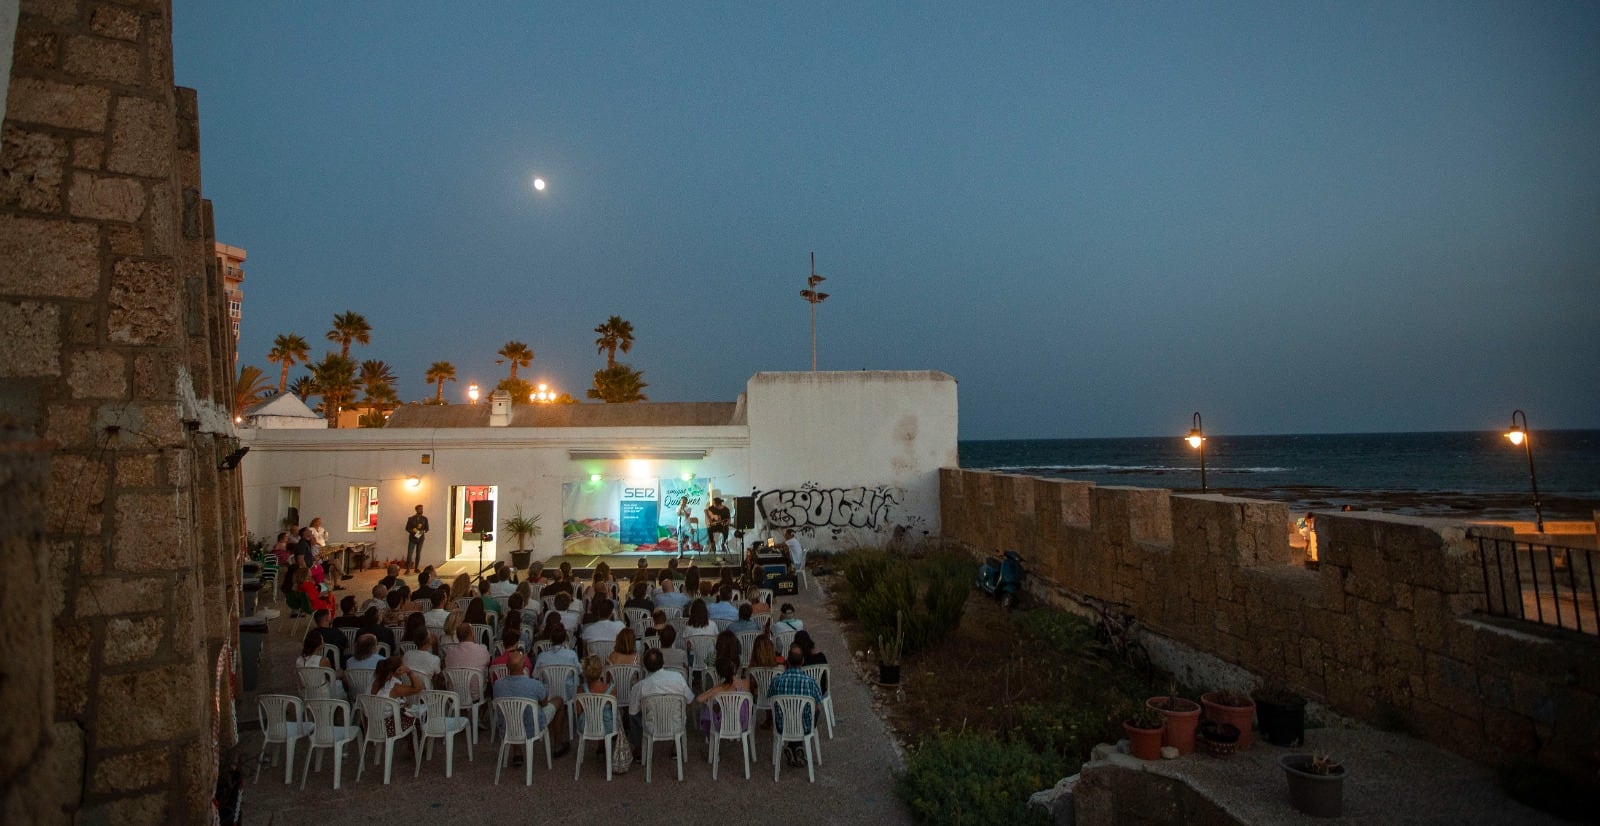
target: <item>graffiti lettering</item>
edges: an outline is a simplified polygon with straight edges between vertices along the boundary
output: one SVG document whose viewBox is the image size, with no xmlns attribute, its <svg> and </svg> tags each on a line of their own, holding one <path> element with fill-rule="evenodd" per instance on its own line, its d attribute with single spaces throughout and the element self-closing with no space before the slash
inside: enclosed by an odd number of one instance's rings
<svg viewBox="0 0 1600 826">
<path fill-rule="evenodd" d="M 898 489 L 882 486 L 874 487 L 826 488 L 808 484 L 798 489 L 760 492 L 757 496 L 757 506 L 770 528 L 866 528 L 877 531 L 888 527 L 891 509 L 900 504 L 903 495 Z"/>
</svg>

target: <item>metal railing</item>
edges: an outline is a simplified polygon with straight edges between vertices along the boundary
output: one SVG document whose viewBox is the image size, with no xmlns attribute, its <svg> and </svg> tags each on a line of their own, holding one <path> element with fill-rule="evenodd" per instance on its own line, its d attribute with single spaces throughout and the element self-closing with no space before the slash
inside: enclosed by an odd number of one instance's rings
<svg viewBox="0 0 1600 826">
<path fill-rule="evenodd" d="M 1478 541 L 1488 613 L 1569 629 L 1600 636 L 1600 618 L 1597 614 L 1597 584 L 1594 564 L 1600 555 L 1596 550 L 1479 536 Z"/>
</svg>

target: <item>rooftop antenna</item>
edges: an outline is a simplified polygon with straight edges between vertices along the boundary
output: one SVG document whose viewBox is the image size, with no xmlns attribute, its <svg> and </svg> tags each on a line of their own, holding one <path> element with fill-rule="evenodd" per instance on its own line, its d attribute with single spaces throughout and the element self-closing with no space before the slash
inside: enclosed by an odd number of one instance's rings
<svg viewBox="0 0 1600 826">
<path fill-rule="evenodd" d="M 826 278 L 815 273 L 815 255 L 813 250 L 810 255 L 811 266 L 808 281 L 808 289 L 802 290 L 800 294 L 810 305 L 811 343 L 811 372 L 817 372 L 816 345 L 816 305 L 828 298 L 828 293 L 820 292 L 815 289 Z"/>
</svg>

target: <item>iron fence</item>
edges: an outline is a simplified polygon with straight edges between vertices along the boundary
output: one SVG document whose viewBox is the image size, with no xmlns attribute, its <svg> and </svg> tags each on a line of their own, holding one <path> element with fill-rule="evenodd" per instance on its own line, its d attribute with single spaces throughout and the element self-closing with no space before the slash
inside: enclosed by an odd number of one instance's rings
<svg viewBox="0 0 1600 826">
<path fill-rule="evenodd" d="M 1593 549 L 1485 537 L 1479 536 L 1478 541 L 1488 613 L 1569 629 L 1592 635 L 1600 635 L 1600 618 L 1597 614 L 1597 586 L 1594 564 L 1599 554 Z"/>
</svg>

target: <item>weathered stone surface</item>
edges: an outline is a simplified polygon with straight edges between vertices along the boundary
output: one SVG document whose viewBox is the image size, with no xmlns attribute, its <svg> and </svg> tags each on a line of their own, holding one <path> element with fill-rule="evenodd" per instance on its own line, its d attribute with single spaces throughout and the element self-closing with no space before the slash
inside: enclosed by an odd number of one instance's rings
<svg viewBox="0 0 1600 826">
<path fill-rule="evenodd" d="M 136 226 L 114 225 L 104 225 L 103 230 L 108 238 L 110 252 L 115 255 L 122 256 L 140 256 L 153 251 L 147 243 L 147 236 L 145 231 Z M 153 205 L 153 209 L 159 208 Z"/>
<path fill-rule="evenodd" d="M 46 515 L 46 530 L 52 532 L 79 532 L 92 535 L 99 533 L 106 486 L 107 470 L 105 464 L 80 455 L 56 455 L 52 463 L 50 487 L 47 492 Z"/>
<path fill-rule="evenodd" d="M 177 540 L 174 530 L 184 523 L 174 518 L 173 509 L 182 505 L 181 500 L 192 494 L 181 494 L 178 504 L 171 493 L 126 493 L 116 496 L 115 532 L 113 549 L 115 567 L 119 570 L 134 573 L 173 569 L 180 565 L 184 558 L 183 543 Z"/>
<path fill-rule="evenodd" d="M 132 577 L 115 575 L 102 577 L 87 577 L 83 579 L 76 595 L 76 616 L 83 617 L 158 612 L 166 608 L 166 593 L 171 587 L 171 577 Z M 89 642 L 86 638 L 83 644 L 84 651 L 88 649 Z"/>
<path fill-rule="evenodd" d="M 143 79 L 140 70 L 140 50 L 135 45 L 97 37 L 78 36 L 70 38 L 66 41 L 62 63 L 65 70 L 86 77 L 123 85 L 138 85 Z"/>
<path fill-rule="evenodd" d="M 0 268 L 0 292 L 17 296 L 87 298 L 93 296 L 99 283 L 98 231 L 92 224 L 6 215 L 0 215 L 0 260 L 7 264 Z"/>
<path fill-rule="evenodd" d="M 66 84 L 35 78 L 19 77 L 12 80 L 7 99 L 7 122 L 34 123 L 90 132 L 99 132 L 105 129 L 111 93 L 104 88 L 86 85 Z"/>
<path fill-rule="evenodd" d="M 15 68 L 50 69 L 56 66 L 59 47 L 59 37 L 54 33 L 23 24 L 19 24 L 17 29 L 13 56 Z"/>
<path fill-rule="evenodd" d="M 198 714 L 180 712 L 185 709 L 199 709 L 201 697 L 209 682 L 208 675 L 188 663 L 142 669 L 134 673 L 103 675 L 96 686 L 97 700 L 102 708 L 169 709 L 169 714 L 119 714 L 118 725 L 102 727 L 97 736 L 97 745 L 103 748 L 126 748 L 198 734 L 201 721 Z"/>
<path fill-rule="evenodd" d="M 39 377 L 60 375 L 60 321 L 58 308 L 54 304 L 32 301 L 10 302 L 0 300 L 0 339 L 7 342 L 7 358 L 0 361 L 0 377 Z"/>
<path fill-rule="evenodd" d="M 105 140 L 97 137 L 90 138 L 86 137 L 72 140 L 72 163 L 75 168 L 88 169 L 99 169 L 103 164 L 105 148 Z"/>
<path fill-rule="evenodd" d="M 109 220 L 131 223 L 138 221 L 143 214 L 146 202 L 144 187 L 139 181 L 129 178 L 99 176 L 85 172 L 78 172 L 73 175 L 69 197 L 72 215 L 85 218 Z"/>
<path fill-rule="evenodd" d="M 173 124 L 171 111 L 156 101 L 133 97 L 119 97 L 115 104 L 111 145 L 105 167 L 113 171 L 152 177 L 164 177 L 170 172 L 173 149 Z"/>
<path fill-rule="evenodd" d="M 94 7 L 90 17 L 92 30 L 99 35 L 130 41 L 137 41 L 140 33 L 140 17 L 135 11 L 121 6 L 107 4 Z"/>
<path fill-rule="evenodd" d="M 124 490 L 145 487 L 153 487 L 160 483 L 160 457 L 152 452 L 147 454 L 119 454 L 115 461 L 115 480 L 117 485 Z"/>
<path fill-rule="evenodd" d="M 169 826 L 166 796 L 165 792 L 142 795 L 137 797 L 117 799 L 87 807 L 80 812 L 76 822 L 85 826 L 112 826 Z"/>
<path fill-rule="evenodd" d="M 90 672 L 91 631 L 87 623 L 71 623 L 56 625 L 54 636 L 55 705 L 58 714 L 73 717 L 82 714 L 87 701 Z"/>
<path fill-rule="evenodd" d="M 73 345 L 89 347 L 98 343 L 98 311 L 94 305 L 83 303 L 71 303 L 64 306 L 63 327 L 66 341 Z"/>
<path fill-rule="evenodd" d="M 110 794 L 134 791 L 166 783 L 171 775 L 171 755 L 169 750 L 160 748 L 137 751 L 106 757 L 98 761 L 93 774 L 93 791 L 98 794 Z"/>
<path fill-rule="evenodd" d="M 81 405 L 68 405 L 54 404 L 47 407 L 46 426 L 43 433 L 43 437 L 59 445 L 75 446 L 88 430 L 91 419 L 91 412 L 89 407 Z"/>
<path fill-rule="evenodd" d="M 108 298 L 108 336 L 113 342 L 139 344 L 164 343 L 176 337 L 178 325 L 178 302 L 180 294 L 171 262 L 165 261 L 150 261 L 123 259 L 114 263 L 112 284 Z"/>
<path fill-rule="evenodd" d="M 56 136 L 5 126 L 3 133 L 3 151 L 0 155 L 0 204 L 29 211 L 55 213 L 61 210 L 61 193 L 68 142 Z"/>
<path fill-rule="evenodd" d="M 167 400 L 176 398 L 178 367 L 168 360 L 149 354 L 141 354 L 135 358 L 134 371 L 134 397 L 141 400 Z"/>
<path fill-rule="evenodd" d="M 103 648 L 102 661 L 108 665 L 119 665 L 148 659 L 159 653 L 165 634 L 165 620 L 157 615 L 140 618 L 112 618 L 107 622 Z"/>
<path fill-rule="evenodd" d="M 80 351 L 71 356 L 68 384 L 74 398 L 122 398 L 127 395 L 128 387 L 125 359 L 120 353 L 108 351 Z"/>
</svg>

